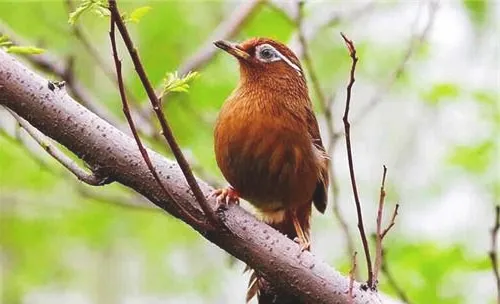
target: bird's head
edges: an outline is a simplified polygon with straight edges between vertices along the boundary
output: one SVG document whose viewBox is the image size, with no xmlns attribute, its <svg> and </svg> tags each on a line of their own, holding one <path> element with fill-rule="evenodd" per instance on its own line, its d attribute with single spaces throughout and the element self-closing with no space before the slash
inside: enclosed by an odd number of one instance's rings
<svg viewBox="0 0 500 304">
<path fill-rule="evenodd" d="M 295 54 L 285 45 L 277 41 L 267 38 L 252 38 L 238 44 L 222 40 L 214 42 L 215 46 L 225 51 L 233 56 L 238 60 L 240 67 L 241 82 L 249 81 L 253 83 L 266 83 L 269 85 L 285 87 L 296 86 L 302 87 L 307 90 L 303 71 L 299 60 Z"/>
</svg>

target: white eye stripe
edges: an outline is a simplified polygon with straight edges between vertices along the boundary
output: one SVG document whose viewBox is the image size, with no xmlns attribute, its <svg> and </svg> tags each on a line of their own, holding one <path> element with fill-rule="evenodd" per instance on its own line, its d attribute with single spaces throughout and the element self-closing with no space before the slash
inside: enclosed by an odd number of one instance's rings
<svg viewBox="0 0 500 304">
<path fill-rule="evenodd" d="M 256 56 L 260 61 L 265 62 L 272 62 L 280 60 L 282 60 L 298 72 L 299 75 L 302 75 L 302 71 L 301 71 L 300 67 L 293 63 L 292 61 L 282 54 L 272 46 L 268 44 L 263 44 L 256 47 Z M 262 58 L 261 55 L 261 50 L 265 48 L 272 50 L 272 52 L 277 56 L 274 56 L 270 58 Z"/>
</svg>

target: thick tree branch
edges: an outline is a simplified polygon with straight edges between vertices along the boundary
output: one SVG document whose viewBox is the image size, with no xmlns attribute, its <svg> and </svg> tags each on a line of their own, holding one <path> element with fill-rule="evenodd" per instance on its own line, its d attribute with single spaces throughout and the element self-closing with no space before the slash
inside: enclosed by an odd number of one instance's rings
<svg viewBox="0 0 500 304">
<path fill-rule="evenodd" d="M 116 181 L 131 188 L 146 197 L 162 209 L 183 220 L 172 201 L 155 181 L 144 161 L 133 139 L 118 130 L 79 104 L 64 92 L 54 92 L 48 88 L 48 81 L 28 69 L 4 51 L 0 51 L 0 103 L 12 110 L 46 135 L 63 145 L 93 167 L 98 167 L 102 172 Z M 201 235 L 261 273 L 278 288 L 291 292 L 308 303 L 348 303 L 349 279 L 341 275 L 308 252 L 301 253 L 298 245 L 270 227 L 259 221 L 239 207 L 235 206 L 219 212 L 225 228 L 216 228 L 212 231 L 198 229 Z M 168 187 L 175 199 L 183 205 L 186 210 L 199 220 L 204 220 L 205 217 L 177 165 L 152 151 L 148 151 L 152 161 L 166 187 Z M 353 289 L 354 303 L 384 303 L 376 292 L 362 290 L 360 284 L 355 281 Z M 202 181 L 198 180 L 201 189 L 207 197 L 213 189 Z M 211 207 L 215 207 L 215 200 L 211 198 L 208 201 Z"/>
</svg>

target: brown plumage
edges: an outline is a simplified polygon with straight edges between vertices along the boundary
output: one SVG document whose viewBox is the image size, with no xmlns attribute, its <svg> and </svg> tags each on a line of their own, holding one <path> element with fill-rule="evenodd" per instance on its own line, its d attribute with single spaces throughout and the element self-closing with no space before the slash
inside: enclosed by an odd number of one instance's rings
<svg viewBox="0 0 500 304">
<path fill-rule="evenodd" d="M 328 175 L 328 158 L 322 143 L 317 122 L 308 93 L 305 76 L 298 59 L 294 53 L 282 43 L 266 38 L 252 38 L 238 45 L 223 41 L 218 41 L 214 44 L 238 59 L 240 68 L 240 81 L 237 87 L 228 98 L 220 111 L 215 128 L 214 138 L 217 163 L 232 188 L 217 192 L 220 200 L 235 200 L 239 196 L 250 202 L 259 212 L 263 220 L 292 239 L 297 239 L 303 249 L 309 249 L 309 237 L 311 208 L 312 202 L 321 213 L 325 211 L 327 199 Z M 258 276 L 253 275 L 254 280 L 249 289 L 250 298 L 257 292 L 263 281 L 259 282 Z"/>
</svg>

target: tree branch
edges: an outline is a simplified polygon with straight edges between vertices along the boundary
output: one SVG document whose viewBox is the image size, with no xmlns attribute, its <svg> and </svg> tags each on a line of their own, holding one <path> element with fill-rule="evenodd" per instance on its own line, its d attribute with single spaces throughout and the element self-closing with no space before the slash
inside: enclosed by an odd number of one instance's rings
<svg viewBox="0 0 500 304">
<path fill-rule="evenodd" d="M 185 178 L 189 185 L 191 190 L 206 216 L 212 223 L 218 223 L 219 220 L 214 211 L 208 204 L 205 196 L 202 192 L 193 174 L 189 165 L 176 141 L 172 131 L 165 117 L 161 104 L 147 76 L 143 66 L 140 60 L 139 55 L 131 39 L 127 29 L 121 17 L 115 0 L 108 0 L 112 20 L 116 25 L 123 39 L 131 58 L 137 73 L 149 98 L 153 108 L 161 125 L 162 133 L 168 144 L 183 173 Z"/>
<path fill-rule="evenodd" d="M 85 170 L 79 166 L 76 162 L 66 155 L 48 140 L 42 133 L 32 126 L 26 121 L 11 110 L 7 108 L 8 112 L 12 115 L 17 122 L 45 151 L 62 165 L 69 171 L 75 175 L 79 180 L 87 184 L 94 186 L 100 186 L 108 183 L 107 177 L 100 176 L 97 172 L 93 173 L 93 172 L 90 173 Z"/>
<path fill-rule="evenodd" d="M 42 132 L 66 147 L 90 165 L 100 167 L 105 174 L 117 182 L 129 187 L 146 197 L 158 206 L 178 218 L 185 221 L 172 201 L 156 182 L 145 164 L 134 140 L 118 130 L 76 102 L 66 94 L 55 93 L 47 87 L 47 80 L 31 71 L 5 52 L 0 50 L 0 103 L 12 110 Z M 256 219 L 238 206 L 233 206 L 225 210 L 219 210 L 224 227 L 213 227 L 214 230 L 205 230 L 193 226 L 201 235 L 258 271 L 277 288 L 290 292 L 306 302 L 322 304 L 339 303 L 348 303 L 349 279 L 341 275 L 308 252 L 301 253 L 298 245 L 272 228 Z M 148 151 L 152 162 L 165 185 L 180 204 L 197 219 L 202 220 L 206 218 L 190 191 L 181 171 L 177 165 L 152 151 Z M 355 281 L 353 291 L 354 303 L 383 303 L 377 292 L 362 290 L 360 284 Z M 207 196 L 213 189 L 202 181 L 198 180 L 201 189 Z M 215 207 L 215 199 L 209 198 L 210 207 Z"/>
<path fill-rule="evenodd" d="M 122 102 L 122 107 L 131 131 L 141 154 L 148 168 L 156 181 L 165 193 L 174 203 L 183 217 L 187 219 L 191 225 L 205 225 L 203 221 L 199 221 L 195 218 L 180 205 L 177 202 L 170 192 L 165 186 L 161 180 L 151 161 L 148 153 L 142 143 L 131 115 L 128 103 L 123 80 L 121 67 L 121 62 L 118 56 L 115 35 L 115 21 L 112 16 L 110 19 L 110 31 L 109 33 L 113 57 L 115 64 L 119 91 Z"/>
<path fill-rule="evenodd" d="M 383 175 L 381 183 L 377 216 L 376 221 L 376 229 L 375 240 L 376 248 L 375 263 L 373 271 L 374 284 L 378 284 L 378 275 L 382 265 L 383 261 L 383 248 L 382 243 L 386 235 L 395 224 L 395 219 L 398 213 L 399 205 L 400 204 L 396 204 L 389 224 L 386 228 L 382 230 L 382 222 L 384 206 L 386 194 L 385 189 L 385 184 L 387 172 L 387 168 L 384 164 L 383 169 Z"/>
<path fill-rule="evenodd" d="M 355 176 L 350 135 L 350 124 L 348 118 L 350 106 L 352 87 L 355 81 L 355 70 L 358 59 L 356 55 L 356 49 L 353 42 L 346 37 L 342 32 L 341 35 L 345 42 L 352 60 L 352 64 L 350 72 L 350 79 L 347 88 L 345 111 L 344 113 L 343 120 L 345 132 L 346 145 L 351 183 L 356 207 L 358 223 L 357 224 L 360 234 L 367 264 L 368 278 L 367 283 L 370 288 L 374 289 L 373 275 L 371 259 L 368 242 L 364 228 L 361 206 Z"/>
</svg>

